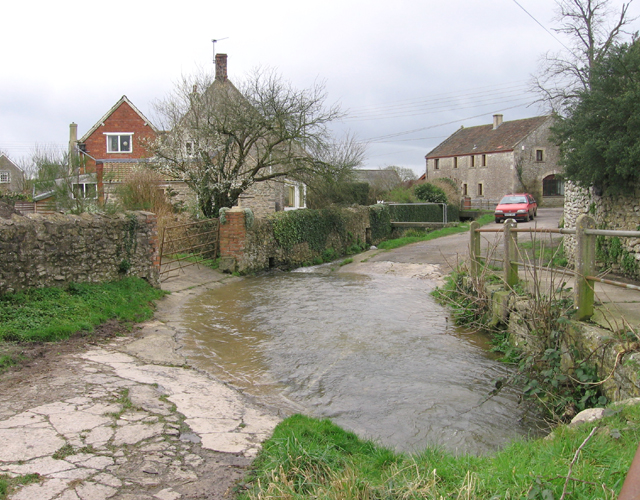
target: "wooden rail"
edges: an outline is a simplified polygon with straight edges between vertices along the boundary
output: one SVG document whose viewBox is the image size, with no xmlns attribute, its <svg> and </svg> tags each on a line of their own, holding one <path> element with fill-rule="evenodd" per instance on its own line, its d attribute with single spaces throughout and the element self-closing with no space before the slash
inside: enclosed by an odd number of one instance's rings
<svg viewBox="0 0 640 500">
<path fill-rule="evenodd" d="M 640 290 L 638 286 L 597 277 L 595 261 L 596 236 L 640 238 L 640 231 L 602 230 L 595 229 L 595 221 L 591 216 L 581 215 L 576 222 L 576 228 L 518 228 L 515 220 L 511 219 L 506 220 L 503 228 L 481 228 L 477 222 L 472 222 L 470 226 L 470 275 L 478 277 L 482 257 L 481 253 L 480 234 L 504 232 L 504 247 L 503 268 L 505 289 L 512 289 L 519 281 L 519 267 L 532 267 L 542 271 L 551 269 L 524 263 L 516 261 L 517 233 L 551 233 L 576 236 L 577 247 L 576 254 L 576 271 L 557 270 L 565 274 L 573 274 L 575 279 L 574 288 L 575 292 L 574 299 L 577 320 L 588 320 L 594 313 L 594 281 L 631 290 Z"/>
</svg>

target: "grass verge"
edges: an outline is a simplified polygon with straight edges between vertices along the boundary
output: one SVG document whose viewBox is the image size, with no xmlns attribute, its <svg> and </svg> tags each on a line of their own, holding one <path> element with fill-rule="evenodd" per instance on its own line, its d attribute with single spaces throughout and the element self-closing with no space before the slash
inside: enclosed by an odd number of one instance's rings
<svg viewBox="0 0 640 500">
<path fill-rule="evenodd" d="M 255 469 L 238 497 L 242 500 L 325 498 L 330 499 L 439 499 L 443 498 L 486 499 L 535 499 L 566 498 L 591 500 L 595 498 L 615 499 L 622 486 L 640 438 L 640 406 L 620 406 L 606 410 L 604 419 L 574 427 L 561 426 L 547 439 L 514 442 L 492 456 L 455 456 L 440 449 L 428 449 L 416 455 L 397 454 L 369 441 L 363 441 L 326 420 L 318 420 L 298 415 L 291 416 L 279 424 L 254 463 Z"/>
<path fill-rule="evenodd" d="M 0 341 L 33 342 L 47 342 L 63 340 L 80 331 L 90 331 L 98 325 L 114 319 L 123 322 L 137 323 L 149 319 L 153 313 L 152 301 L 158 299 L 164 295 L 162 291 L 152 287 L 142 279 L 130 277 L 115 282 L 96 284 L 92 283 L 70 284 L 65 288 L 51 288 L 33 289 L 19 293 L 0 296 Z M 0 361 L 6 367 L 16 361 L 2 357 Z"/>
<path fill-rule="evenodd" d="M 470 223 L 465 222 L 455 226 L 430 231 L 426 231 L 422 234 L 417 234 L 417 232 L 413 232 L 413 235 L 395 239 L 383 241 L 377 245 L 379 249 L 389 250 L 401 247 L 410 244 L 422 241 L 427 241 L 438 238 L 455 234 L 466 232 L 469 230 Z M 476 221 L 481 225 L 485 225 L 495 220 L 492 214 L 485 214 Z"/>
</svg>

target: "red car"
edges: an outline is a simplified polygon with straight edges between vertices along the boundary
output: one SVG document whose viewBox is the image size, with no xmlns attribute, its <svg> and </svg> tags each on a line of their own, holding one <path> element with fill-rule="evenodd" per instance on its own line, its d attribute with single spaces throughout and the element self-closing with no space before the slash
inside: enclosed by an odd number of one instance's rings
<svg viewBox="0 0 640 500">
<path fill-rule="evenodd" d="M 503 197 L 495 209 L 495 222 L 498 223 L 502 222 L 506 219 L 515 219 L 519 221 L 527 222 L 537 216 L 537 204 L 534 198 L 530 194 L 522 193 L 517 194 L 510 194 Z"/>
</svg>

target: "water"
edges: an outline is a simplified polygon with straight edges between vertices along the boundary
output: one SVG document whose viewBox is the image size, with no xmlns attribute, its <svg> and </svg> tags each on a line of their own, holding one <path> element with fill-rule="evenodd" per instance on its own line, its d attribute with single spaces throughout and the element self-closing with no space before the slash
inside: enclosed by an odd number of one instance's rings
<svg viewBox="0 0 640 500">
<path fill-rule="evenodd" d="M 487 398 L 496 379 L 509 376 L 510 368 L 499 362 L 487 350 L 487 338 L 452 327 L 446 310 L 435 302 L 429 294 L 433 286 L 432 281 L 393 276 L 302 272 L 292 272 L 249 278 L 200 295 L 190 303 L 186 323 L 185 348 L 191 362 L 270 405 L 282 408 L 284 413 L 301 412 L 317 417 L 327 417 L 343 427 L 399 451 L 416 452 L 436 443 L 454 452 L 483 453 L 496 450 L 510 440 L 529 433 L 532 427 L 514 391 L 506 390 L 492 398 Z"/>
</svg>

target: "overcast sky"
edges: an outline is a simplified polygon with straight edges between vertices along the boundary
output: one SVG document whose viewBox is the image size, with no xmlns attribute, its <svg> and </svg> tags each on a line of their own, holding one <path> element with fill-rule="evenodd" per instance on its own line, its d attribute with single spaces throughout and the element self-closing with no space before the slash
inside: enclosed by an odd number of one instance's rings
<svg viewBox="0 0 640 500">
<path fill-rule="evenodd" d="M 367 169 L 395 165 L 409 167 L 419 174 L 424 171 L 424 156 L 459 127 L 491 123 L 493 113 L 502 113 L 507 120 L 536 116 L 544 111 L 532 103 L 536 98 L 527 92 L 529 76 L 536 72 L 541 54 L 563 48 L 541 25 L 551 30 L 555 13 L 555 0 L 322 0 L 153 1 L 113 0 L 107 3 L 26 0 L 3 3 L 0 34 L 0 149 L 16 160 L 31 154 L 36 146 L 67 148 L 69 123 L 77 122 L 79 137 L 98 121 L 122 95 L 126 95 L 148 118 L 153 119 L 153 101 L 165 97 L 182 74 L 213 68 L 213 39 L 217 39 L 216 52 L 228 54 L 229 79 L 239 81 L 257 66 L 273 68 L 298 88 L 310 87 L 317 80 L 325 82 L 329 103 L 338 102 L 349 115 L 335 130 L 349 130 L 368 143 Z M 635 16 L 640 9 L 634 4 L 630 12 Z M 613 7 L 622 2 L 611 0 Z"/>
</svg>

